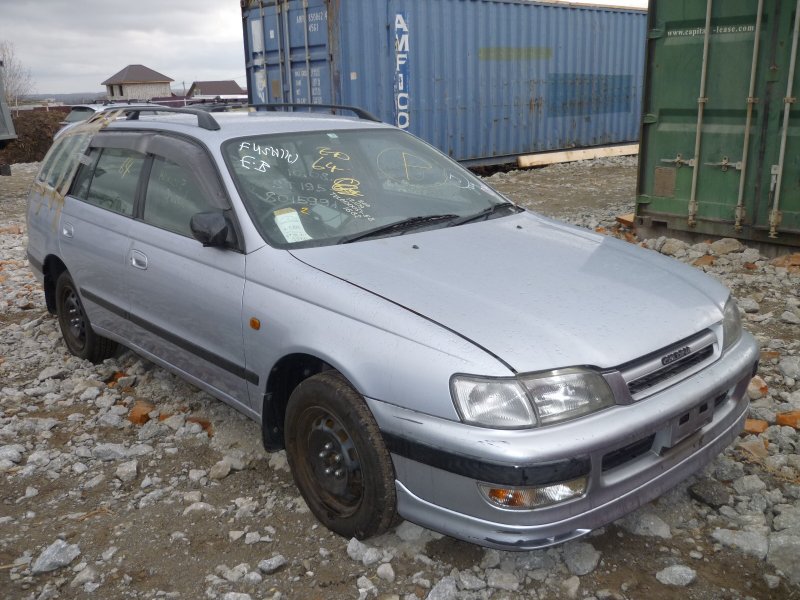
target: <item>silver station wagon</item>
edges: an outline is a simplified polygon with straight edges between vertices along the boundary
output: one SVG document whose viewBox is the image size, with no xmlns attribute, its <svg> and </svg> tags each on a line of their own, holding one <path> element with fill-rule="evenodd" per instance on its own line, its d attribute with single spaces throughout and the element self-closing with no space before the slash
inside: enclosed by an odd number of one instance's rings
<svg viewBox="0 0 800 600">
<path fill-rule="evenodd" d="M 31 192 L 28 211 L 29 261 L 44 286 L 48 310 L 56 314 L 69 352 L 94 362 L 105 360 L 121 344 L 177 374 L 261 423 L 266 449 L 285 448 L 297 486 L 318 520 L 338 534 L 363 538 L 386 532 L 400 518 L 484 546 L 515 550 L 539 548 L 576 538 L 650 501 L 708 463 L 742 430 L 748 403 L 745 391 L 759 359 L 755 340 L 741 328 L 738 308 L 727 289 L 698 271 L 650 251 L 524 211 L 424 142 L 355 109 L 356 118 L 302 111 L 214 114 L 177 108 L 163 114 L 126 109 L 127 118 L 105 114 L 67 131 L 53 144 Z"/>
</svg>

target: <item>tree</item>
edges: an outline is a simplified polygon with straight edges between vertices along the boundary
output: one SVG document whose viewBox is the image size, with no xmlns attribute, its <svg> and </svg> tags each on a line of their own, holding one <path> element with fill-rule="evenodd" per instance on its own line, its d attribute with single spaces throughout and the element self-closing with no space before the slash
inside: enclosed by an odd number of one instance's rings
<svg viewBox="0 0 800 600">
<path fill-rule="evenodd" d="M 6 102 L 11 106 L 17 105 L 20 100 L 34 91 L 34 87 L 31 75 L 30 70 L 25 68 L 19 60 L 17 56 L 14 44 L 8 41 L 0 41 L 0 60 L 3 64 L 2 74 L 2 78 Z"/>
</svg>

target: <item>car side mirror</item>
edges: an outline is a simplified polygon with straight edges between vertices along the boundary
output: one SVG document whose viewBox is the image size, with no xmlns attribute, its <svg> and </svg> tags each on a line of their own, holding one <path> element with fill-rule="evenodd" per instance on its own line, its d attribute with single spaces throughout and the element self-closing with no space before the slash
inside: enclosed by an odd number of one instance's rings
<svg viewBox="0 0 800 600">
<path fill-rule="evenodd" d="M 202 243 L 203 247 L 220 247 L 225 245 L 228 235 L 228 223 L 222 211 L 215 211 L 211 212 L 204 212 L 198 213 L 192 216 L 190 222 L 190 228 L 195 239 Z"/>
</svg>

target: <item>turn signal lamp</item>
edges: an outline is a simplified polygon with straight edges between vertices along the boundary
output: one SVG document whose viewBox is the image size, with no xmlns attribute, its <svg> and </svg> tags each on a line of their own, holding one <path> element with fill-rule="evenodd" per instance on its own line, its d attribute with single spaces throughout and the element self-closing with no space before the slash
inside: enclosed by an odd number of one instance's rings
<svg viewBox="0 0 800 600">
<path fill-rule="evenodd" d="M 543 486 L 506 488 L 496 487 L 490 484 L 479 484 L 480 491 L 488 502 L 501 508 L 520 509 L 533 509 L 555 504 L 582 496 L 586 492 L 587 482 L 587 477 L 582 477 L 569 481 Z"/>
</svg>

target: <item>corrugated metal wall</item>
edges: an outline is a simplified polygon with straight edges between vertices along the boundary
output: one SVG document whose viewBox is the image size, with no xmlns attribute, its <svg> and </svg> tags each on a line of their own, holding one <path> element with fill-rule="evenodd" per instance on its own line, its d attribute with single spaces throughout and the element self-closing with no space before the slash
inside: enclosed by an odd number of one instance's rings
<svg viewBox="0 0 800 600">
<path fill-rule="evenodd" d="M 683 232 L 698 236 L 711 235 L 740 238 L 759 242 L 800 246 L 800 104 L 795 101 L 800 84 L 800 0 L 735 0 L 699 2 L 695 0 L 651 0 L 643 127 L 637 191 L 637 214 L 640 226 L 650 227 L 650 235 Z"/>
<path fill-rule="evenodd" d="M 645 42 L 645 12 L 632 10 L 551 5 L 509 0 L 311 0 L 306 11 L 299 0 L 252 2 L 244 7 L 247 66 L 253 102 L 308 101 L 354 104 L 372 111 L 387 122 L 399 124 L 462 162 L 501 162 L 524 153 L 634 141 L 638 138 Z M 306 90 L 306 33 L 310 55 L 318 57 L 316 44 L 321 42 L 320 16 L 324 12 L 328 36 L 327 45 L 332 61 L 329 72 L 320 66 L 315 72 L 324 80 L 315 93 Z M 270 52 L 270 38 L 292 47 L 291 69 L 293 85 L 271 83 L 288 70 L 274 42 Z M 264 64 L 252 41 L 253 20 L 262 30 L 267 49 Z"/>
</svg>

